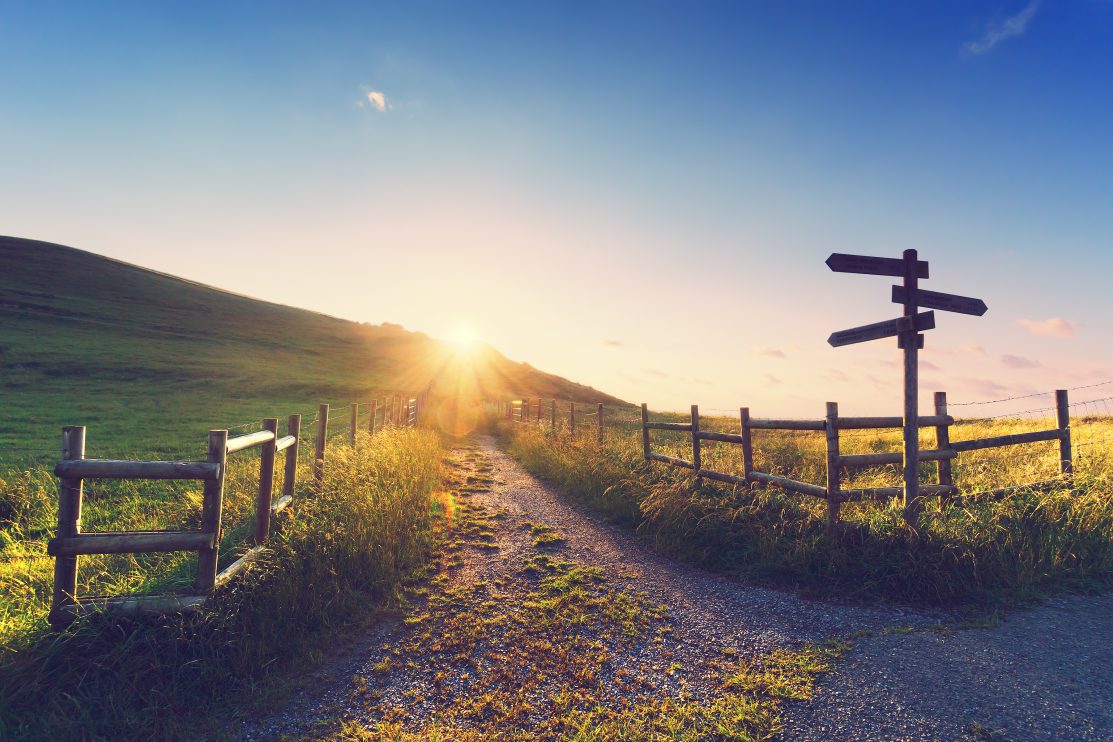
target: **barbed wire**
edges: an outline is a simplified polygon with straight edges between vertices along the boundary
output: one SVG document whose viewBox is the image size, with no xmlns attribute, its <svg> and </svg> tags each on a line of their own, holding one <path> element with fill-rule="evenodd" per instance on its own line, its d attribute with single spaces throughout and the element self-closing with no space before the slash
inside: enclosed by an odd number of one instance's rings
<svg viewBox="0 0 1113 742">
<path fill-rule="evenodd" d="M 1053 394 L 1054 392 L 1048 391 L 1023 395 L 1019 395 L 993 400 L 961 402 L 948 402 L 948 406 L 968 406 L 994 404 L 1021 399 L 1024 399 Z M 1084 389 L 1088 389 L 1113 384 L 1113 379 L 1110 380 L 1068 388 L 1067 391 L 1076 391 Z"/>
</svg>

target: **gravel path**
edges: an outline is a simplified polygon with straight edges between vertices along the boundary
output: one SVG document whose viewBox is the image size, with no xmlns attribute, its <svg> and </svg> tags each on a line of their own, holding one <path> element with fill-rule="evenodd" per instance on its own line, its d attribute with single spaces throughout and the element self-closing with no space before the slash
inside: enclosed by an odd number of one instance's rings
<svg viewBox="0 0 1113 742">
<path fill-rule="evenodd" d="M 1113 737 L 1113 663 L 1108 642 L 1113 635 L 1113 605 L 1107 597 L 1064 600 L 1015 617 L 996 630 L 943 630 L 947 617 L 893 607 L 871 608 L 807 601 L 790 592 L 760 588 L 717 576 L 652 553 L 625 531 L 599 522 L 529 475 L 488 438 L 480 438 L 473 449 L 459 451 L 459 504 L 470 521 L 469 536 L 446 554 L 432 590 L 418 590 L 407 619 L 387 622 L 342 649 L 308 680 L 284 714 L 245 726 L 243 736 L 257 740 L 303 734 L 331 719 L 370 728 L 385 721 L 417 734 L 444 720 L 479 730 L 495 711 L 527 731 L 561 710 L 551 700 L 570 686 L 556 684 L 551 657 L 514 675 L 510 666 L 534 661 L 517 647 L 536 647 L 537 560 L 573 565 L 596 567 L 592 606 L 611 605 L 637 626 L 609 632 L 605 623 L 582 644 L 572 645 L 569 654 L 596 653 L 599 676 L 586 684 L 603 704 L 626 704 L 637 698 L 713 699 L 726 663 L 758 658 L 774 650 L 837 638 L 852 638 L 852 648 L 821 681 L 815 701 L 790 704 L 783 739 L 1032 739 Z M 497 678 L 505 675 L 509 684 L 524 683 L 514 710 L 504 708 L 515 691 L 498 695 Z M 553 654 L 585 638 L 579 633 L 551 638 Z M 490 698 L 488 709 L 459 708 L 459 698 Z M 595 671 L 575 657 L 564 660 L 576 676 Z M 469 639 L 474 625 L 497 627 Z M 553 544 L 538 546 L 537 535 L 553 534 Z M 504 628 L 514 645 L 499 643 Z"/>
</svg>

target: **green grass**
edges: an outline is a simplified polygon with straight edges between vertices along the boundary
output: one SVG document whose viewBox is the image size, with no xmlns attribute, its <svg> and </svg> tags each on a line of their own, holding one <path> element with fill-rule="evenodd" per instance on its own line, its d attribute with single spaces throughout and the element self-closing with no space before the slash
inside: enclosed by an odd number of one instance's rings
<svg viewBox="0 0 1113 742">
<path fill-rule="evenodd" d="M 904 522 L 900 502 L 844 504 L 841 526 L 833 536 L 826 532 L 826 503 L 773 487 L 748 490 L 707 482 L 697 488 L 689 472 L 643 461 L 638 430 L 611 430 L 600 447 L 592 437 L 546 436 L 529 427 L 502 426 L 506 446 L 527 469 L 612 518 L 640 531 L 656 548 L 687 560 L 770 584 L 790 586 L 814 595 L 863 601 L 890 600 L 925 605 L 947 605 L 981 609 L 1022 603 L 1053 592 L 1105 590 L 1113 583 L 1113 456 L 1113 420 L 1092 417 L 1073 422 L 1075 440 L 1087 443 L 1079 449 L 1074 488 L 1042 493 L 1025 490 L 1005 500 L 965 499 L 944 506 L 929 500 L 916 542 Z M 954 465 L 954 481 L 969 492 L 1052 478 L 1057 471 L 1057 447 L 1047 443 L 962 454 Z M 822 485 L 825 465 L 823 434 L 761 432 L 755 435 L 756 468 Z M 1046 421 L 998 420 L 954 426 L 953 439 L 983 437 L 1040 428 Z M 899 450 L 899 433 L 844 435 L 842 453 Z M 739 446 L 711 444 L 703 450 L 703 466 L 723 472 L 741 473 Z M 901 480 L 897 466 L 867 469 L 845 486 L 898 486 Z M 690 458 L 690 438 L 654 432 L 654 450 Z M 730 420 L 705 419 L 705 429 L 729 431 Z M 922 481 L 932 481 L 934 464 L 923 465 Z"/>
<path fill-rule="evenodd" d="M 390 430 L 372 438 L 363 437 L 356 449 L 340 444 L 329 447 L 325 478 L 319 493 L 299 493 L 291 516 L 271 539 L 269 551 L 238 581 L 220 593 L 201 615 L 144 621 L 83 620 L 60 635 L 51 634 L 42 623 L 49 574 L 38 575 L 21 603 L 5 585 L 8 631 L 0 664 L 0 738 L 175 738 L 216 733 L 230 714 L 243 713 L 280 693 L 285 670 L 300 670 L 349 626 L 372 619 L 406 573 L 423 562 L 447 509 L 434 494 L 440 480 L 443 452 L 437 434 L 419 430 Z M 161 563 L 99 564 L 83 559 L 82 590 L 95 581 L 120 589 L 167 589 L 189 579 L 192 559 L 168 554 Z M 231 510 L 243 512 L 247 501 L 233 489 Z"/>
</svg>

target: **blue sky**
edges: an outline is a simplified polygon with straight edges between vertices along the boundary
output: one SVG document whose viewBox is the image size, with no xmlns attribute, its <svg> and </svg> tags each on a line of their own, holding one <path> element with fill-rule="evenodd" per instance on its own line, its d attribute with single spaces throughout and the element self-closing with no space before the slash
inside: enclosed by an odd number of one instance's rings
<svg viewBox="0 0 1113 742">
<path fill-rule="evenodd" d="M 826 398 L 863 412 L 891 411 L 899 400 L 893 343 L 830 350 L 824 341 L 831 331 L 896 315 L 885 278 L 832 275 L 822 264 L 829 251 L 895 255 L 912 246 L 933 264 L 929 288 L 984 297 L 991 311 L 982 319 L 942 315 L 926 342 L 925 394 L 943 387 L 957 400 L 1004 396 L 1113 378 L 1108 277 L 1113 267 L 1113 3 L 1099 0 L 1047 2 L 821 3 L 106 3 L 3 2 L 0 8 L 0 232 L 69 244 L 246 293 L 371 322 L 392 321 L 447 337 L 466 325 L 512 357 L 659 408 L 749 406 L 775 414 L 818 414 Z"/>
</svg>

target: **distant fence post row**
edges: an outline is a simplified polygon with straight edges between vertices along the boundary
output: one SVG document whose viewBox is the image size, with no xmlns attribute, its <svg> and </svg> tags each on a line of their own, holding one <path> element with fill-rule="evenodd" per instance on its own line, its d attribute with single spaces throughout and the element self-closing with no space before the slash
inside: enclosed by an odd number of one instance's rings
<svg viewBox="0 0 1113 742">
<path fill-rule="evenodd" d="M 510 422 L 519 424 L 533 422 L 540 425 L 544 419 L 543 410 L 544 400 L 537 397 L 535 411 L 531 412 L 534 407 L 533 401 L 526 399 L 495 402 L 497 414 Z M 605 412 L 603 403 L 597 403 L 595 413 L 581 413 L 581 418 L 594 416 L 595 420 L 596 440 L 602 444 L 604 437 L 604 418 Z M 569 402 L 568 416 L 566 430 L 570 437 L 575 437 L 577 425 L 576 402 Z M 554 434 L 558 433 L 558 400 L 550 399 L 549 420 L 550 432 Z"/>
<path fill-rule="evenodd" d="M 133 614 L 164 614 L 199 610 L 212 593 L 243 572 L 247 565 L 260 554 L 272 530 L 273 519 L 287 510 L 294 500 L 302 419 L 300 414 L 291 414 L 286 422 L 286 435 L 278 437 L 279 419 L 264 418 L 261 430 L 229 438 L 227 429 L 209 431 L 206 461 L 136 461 L 85 459 L 85 426 L 63 427 L 61 459 L 54 471 L 59 480 L 57 536 L 48 542 L 48 554 L 56 558 L 50 622 L 55 629 L 63 628 L 84 613 L 107 610 Z M 86 533 L 81 530 L 83 483 L 85 479 L 199 480 L 203 482 L 201 523 L 199 530 L 127 531 Z M 108 596 L 78 597 L 78 559 L 80 555 L 165 552 L 194 551 L 198 553 L 195 593 L 186 595 Z M 227 456 L 256 447 L 261 449 L 252 548 L 226 568 L 218 572 Z M 369 434 L 376 431 L 376 409 L 383 413 L 379 427 L 416 427 L 426 394 L 388 397 L 380 408 L 376 399 L 370 402 Z M 323 404 L 319 407 L 312 471 L 315 486 L 323 479 L 330 405 Z M 284 452 L 282 496 L 273 501 L 273 485 L 277 455 Z M 348 440 L 354 447 L 361 403 L 351 403 Z"/>
<path fill-rule="evenodd" d="M 751 418 L 749 408 L 739 409 L 740 434 L 701 431 L 698 405 L 691 405 L 691 423 L 650 421 L 647 406 L 642 404 L 641 440 L 645 459 L 691 470 L 697 479 L 705 478 L 737 485 L 772 484 L 792 492 L 824 499 L 828 506 L 828 525 L 832 528 L 838 523 L 841 503 L 868 500 L 886 500 L 904 495 L 903 487 L 842 488 L 842 470 L 904 463 L 904 451 L 843 455 L 840 448 L 840 431 L 864 429 L 901 429 L 904 422 L 903 417 L 841 417 L 836 403 L 828 401 L 824 420 L 784 420 Z M 1052 429 L 952 442 L 950 427 L 956 423 L 947 413 L 946 392 L 935 393 L 935 415 L 919 417 L 919 427 L 934 427 L 937 448 L 918 452 L 920 461 L 935 461 L 937 465 L 937 484 L 916 484 L 913 500 L 927 496 L 950 497 L 1004 497 L 1022 490 L 1047 490 L 1069 483 L 1073 471 L 1068 394 L 1066 390 L 1056 390 L 1056 427 Z M 961 452 L 1032 443 L 1042 441 L 1058 441 L 1060 478 L 974 493 L 960 493 L 953 480 L 951 463 Z M 755 470 L 752 436 L 753 430 L 809 431 L 824 432 L 826 440 L 826 480 L 823 486 Z M 743 471 L 741 475 L 713 471 L 702 467 L 701 441 L 713 441 L 741 445 L 743 455 Z M 650 430 L 684 431 L 691 434 L 692 460 L 652 452 Z"/>
</svg>

